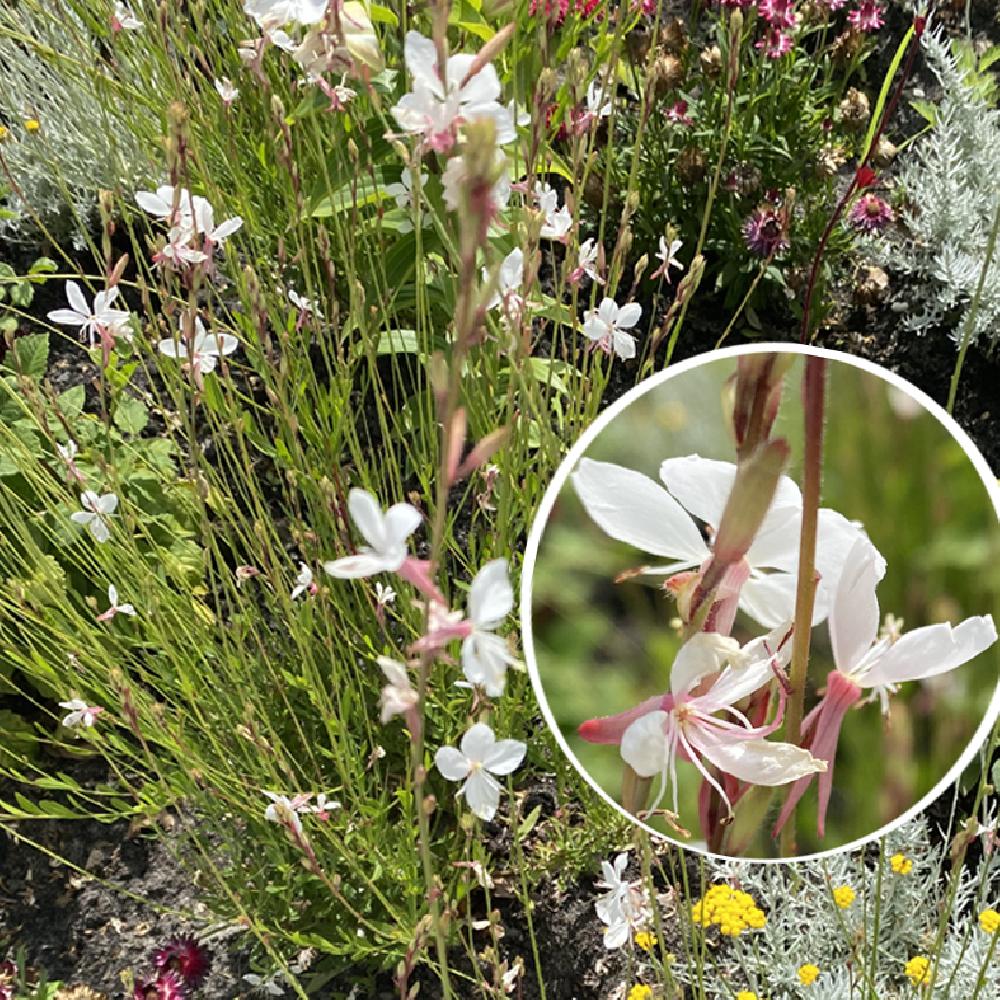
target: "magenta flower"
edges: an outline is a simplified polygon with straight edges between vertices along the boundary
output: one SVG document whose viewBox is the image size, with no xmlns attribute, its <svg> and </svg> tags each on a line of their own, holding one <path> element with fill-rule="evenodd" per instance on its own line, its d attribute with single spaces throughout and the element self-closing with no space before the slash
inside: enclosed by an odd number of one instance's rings
<svg viewBox="0 0 1000 1000">
<path fill-rule="evenodd" d="M 848 19 L 853 26 L 859 30 L 869 32 L 878 30 L 884 24 L 883 10 L 875 0 L 859 0 L 858 8 L 849 12 Z"/>
<path fill-rule="evenodd" d="M 682 99 L 674 103 L 666 112 L 666 117 L 670 122 L 683 125 L 692 125 L 692 119 L 688 114 L 688 102 Z"/>
<path fill-rule="evenodd" d="M 758 0 L 758 10 L 761 16 L 767 20 L 773 27 L 784 28 L 794 28 L 798 20 L 794 5 L 794 0 Z"/>
<path fill-rule="evenodd" d="M 755 47 L 763 51 L 766 56 L 771 59 L 778 59 L 792 50 L 792 38 L 778 27 L 771 27 L 760 40 L 756 43 Z"/>
<path fill-rule="evenodd" d="M 777 209 L 771 206 L 765 205 L 755 210 L 744 223 L 743 232 L 747 247 L 754 253 L 765 258 L 774 256 L 789 249 L 790 245 L 785 219 Z"/>
<path fill-rule="evenodd" d="M 894 214 L 887 201 L 872 193 L 865 193 L 855 204 L 850 211 L 848 217 L 849 224 L 854 228 L 869 235 L 881 232 L 890 223 L 894 221 Z"/>
<path fill-rule="evenodd" d="M 153 954 L 153 963 L 160 974 L 177 975 L 189 989 L 197 989 L 206 980 L 211 963 L 211 955 L 208 949 L 189 935 L 173 938 Z"/>
<path fill-rule="evenodd" d="M 697 633 L 680 649 L 671 670 L 671 692 L 648 699 L 628 712 L 584 722 L 578 730 L 581 737 L 591 743 L 619 743 L 623 760 L 641 777 L 660 776 L 657 803 L 671 785 L 674 813 L 678 813 L 676 760 L 691 762 L 731 811 L 733 802 L 707 765 L 746 783 L 769 786 L 789 783 L 825 769 L 826 765 L 801 748 L 785 743 L 770 743 L 763 739 L 781 725 L 785 689 L 779 687 L 780 703 L 776 718 L 770 725 L 754 727 L 736 705 L 782 674 L 791 652 L 790 630 L 784 626 L 742 648 L 734 639 L 714 633 Z"/>
<path fill-rule="evenodd" d="M 134 1000 L 185 1000 L 185 990 L 183 981 L 173 971 L 162 971 L 154 980 L 137 980 L 134 988 L 133 995 Z"/>
<path fill-rule="evenodd" d="M 954 628 L 946 622 L 919 628 L 901 636 L 889 635 L 879 638 L 880 611 L 875 590 L 885 572 L 884 562 L 866 538 L 859 538 L 850 552 L 839 581 L 828 620 L 835 668 L 828 676 L 826 694 L 803 721 L 802 730 L 813 756 L 828 763 L 819 780 L 818 835 L 824 836 L 825 819 L 832 788 L 833 767 L 842 723 L 847 711 L 860 701 L 866 689 L 881 702 L 883 714 L 889 714 L 888 698 L 902 682 L 925 679 L 955 669 L 989 648 L 998 637 L 991 615 L 968 618 Z M 811 774 L 797 782 L 783 808 L 774 831 L 777 836 L 811 782 Z"/>
</svg>

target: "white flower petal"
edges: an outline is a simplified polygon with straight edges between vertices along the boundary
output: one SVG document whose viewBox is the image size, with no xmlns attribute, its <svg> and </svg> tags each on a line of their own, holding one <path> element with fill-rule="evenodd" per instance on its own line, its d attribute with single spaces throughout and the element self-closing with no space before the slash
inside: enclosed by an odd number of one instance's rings
<svg viewBox="0 0 1000 1000">
<path fill-rule="evenodd" d="M 494 818 L 500 801 L 501 787 L 497 781 L 486 771 L 481 769 L 472 773 L 467 780 L 464 787 L 464 794 L 470 810 L 481 819 L 487 822 Z"/>
<path fill-rule="evenodd" d="M 621 757 L 640 777 L 651 777 L 660 773 L 666 763 L 667 747 L 664 726 L 669 720 L 669 713 L 657 710 L 643 715 L 628 726 L 623 734 L 620 747 Z"/>
<path fill-rule="evenodd" d="M 615 324 L 620 329 L 627 329 L 632 327 L 637 323 L 641 316 L 642 308 L 638 303 L 630 302 L 619 309 Z"/>
<path fill-rule="evenodd" d="M 740 652 L 740 645 L 735 639 L 712 632 L 701 632 L 692 636 L 678 651 L 671 669 L 670 688 L 673 694 L 678 695 L 688 693 L 704 676 L 721 671 L 726 662 L 738 656 Z"/>
<path fill-rule="evenodd" d="M 483 762 L 485 768 L 496 775 L 506 775 L 512 773 L 522 762 L 525 756 L 527 748 L 525 743 L 510 739 L 505 739 L 496 742 Z"/>
<path fill-rule="evenodd" d="M 385 538 L 387 548 L 396 548 L 404 546 L 410 535 L 415 531 L 422 521 L 422 515 L 415 507 L 408 503 L 398 503 L 390 507 L 385 516 L 384 521 Z"/>
<path fill-rule="evenodd" d="M 658 556 L 687 560 L 689 565 L 699 565 L 708 556 L 708 550 L 694 521 L 673 498 L 650 478 L 628 468 L 584 458 L 571 477 L 576 492 L 591 518 L 611 537 Z"/>
<path fill-rule="evenodd" d="M 435 764 L 440 773 L 449 781 L 463 781 L 470 773 L 470 763 L 467 757 L 458 750 L 452 747 L 446 746 L 438 749 L 435 758 Z"/>
<path fill-rule="evenodd" d="M 842 673 L 849 674 L 871 647 L 877 637 L 880 614 L 875 588 L 881 577 L 880 567 L 885 563 L 865 536 L 859 535 L 850 551 L 837 586 L 829 617 L 829 628 L 835 663 Z"/>
<path fill-rule="evenodd" d="M 793 782 L 808 775 L 826 770 L 826 764 L 813 758 L 809 751 L 791 744 L 757 739 L 745 741 L 727 741 L 709 734 L 702 728 L 692 728 L 686 733 L 692 746 L 719 769 L 739 779 L 756 785 L 775 786 Z"/>
<path fill-rule="evenodd" d="M 997 639 L 997 632 L 991 615 L 968 618 L 954 628 L 948 623 L 937 624 L 912 630 L 893 643 L 886 651 L 859 680 L 866 688 L 929 678 L 957 668 L 989 648 Z"/>
<path fill-rule="evenodd" d="M 388 541 L 382 510 L 376 498 L 370 493 L 361 489 L 355 488 L 350 491 L 348 498 L 348 507 L 352 520 L 366 541 L 377 551 L 383 551 Z"/>
<path fill-rule="evenodd" d="M 740 593 L 739 607 L 758 623 L 769 629 L 773 628 L 793 618 L 796 599 L 796 589 L 797 579 L 794 573 L 753 574 L 744 585 Z M 823 619 L 814 612 L 814 624 Z"/>
<path fill-rule="evenodd" d="M 476 629 L 494 630 L 513 609 L 514 601 L 513 591 L 507 572 L 507 563 L 505 559 L 497 559 L 488 563 L 479 570 L 471 584 L 468 601 L 469 617 Z"/>
<path fill-rule="evenodd" d="M 460 744 L 462 753 L 472 761 L 483 762 L 487 757 L 495 745 L 495 737 L 491 728 L 483 723 L 476 723 L 465 733 Z"/>
<path fill-rule="evenodd" d="M 386 560 L 376 552 L 363 552 L 356 555 L 325 562 L 324 569 L 330 575 L 339 579 L 358 579 L 368 577 L 388 570 Z"/>
</svg>

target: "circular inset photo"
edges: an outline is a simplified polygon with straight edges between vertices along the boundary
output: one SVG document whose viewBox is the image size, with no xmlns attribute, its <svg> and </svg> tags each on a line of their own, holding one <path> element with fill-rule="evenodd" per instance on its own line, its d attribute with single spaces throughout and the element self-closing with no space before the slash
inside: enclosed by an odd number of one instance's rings
<svg viewBox="0 0 1000 1000">
<path fill-rule="evenodd" d="M 530 536 L 522 589 L 525 650 L 538 698 L 559 742 L 591 784 L 632 817 L 679 843 L 715 854 L 763 859 L 806 856 L 857 845 L 921 809 L 968 765 L 997 714 L 1000 647 L 992 614 L 1000 591 L 999 490 L 984 460 L 945 412 L 901 379 L 848 355 L 782 346 L 716 352 L 671 369 L 618 401 L 576 444 L 549 487 Z"/>
</svg>

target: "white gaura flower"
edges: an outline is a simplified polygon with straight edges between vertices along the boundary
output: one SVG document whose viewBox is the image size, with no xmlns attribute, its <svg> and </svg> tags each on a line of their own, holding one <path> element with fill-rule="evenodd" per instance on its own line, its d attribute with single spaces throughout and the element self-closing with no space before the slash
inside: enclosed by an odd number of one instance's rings
<svg viewBox="0 0 1000 1000">
<path fill-rule="evenodd" d="M 571 478 L 576 492 L 591 518 L 611 537 L 659 557 L 672 560 L 668 565 L 643 567 L 642 573 L 672 574 L 701 567 L 710 556 L 710 548 L 702 536 L 697 520 L 709 525 L 710 533 L 717 529 L 735 478 L 736 465 L 692 455 L 667 460 L 660 465 L 660 476 L 666 489 L 641 473 L 613 464 L 583 459 Z M 800 491 L 791 479 L 782 475 L 767 514 L 745 558 L 749 577 L 740 590 L 739 607 L 764 627 L 773 628 L 794 618 L 795 595 L 802 502 Z M 813 625 L 826 619 L 834 589 L 850 549 L 863 530 L 833 510 L 819 510 L 816 568 L 820 575 L 815 599 Z"/>
<path fill-rule="evenodd" d="M 287 289 L 287 295 L 292 304 L 303 314 L 313 314 L 322 319 L 322 313 L 317 309 L 316 304 L 313 300 L 301 295 L 293 288 Z"/>
<path fill-rule="evenodd" d="M 463 736 L 459 749 L 447 746 L 439 748 L 435 756 L 435 765 L 446 780 L 463 782 L 458 794 L 464 794 L 469 807 L 474 814 L 484 821 L 492 820 L 499 805 L 501 786 L 494 776 L 510 774 L 522 763 L 527 747 L 523 742 L 509 739 L 497 741 L 492 729 L 484 723 L 475 723 Z"/>
<path fill-rule="evenodd" d="M 992 615 L 970 617 L 954 627 L 947 622 L 921 627 L 901 635 L 893 631 L 879 639 L 880 610 L 875 589 L 885 574 L 885 563 L 867 538 L 861 537 L 854 543 L 843 566 L 829 614 L 829 630 L 836 669 L 828 674 L 825 695 L 803 721 L 802 732 L 813 755 L 827 762 L 827 770 L 819 779 L 818 833 L 822 838 L 832 786 L 833 770 L 842 723 L 847 712 L 860 701 L 865 691 L 881 702 L 883 713 L 888 715 L 890 695 L 904 682 L 928 679 L 958 668 L 993 645 L 998 638 Z M 810 784 L 805 778 L 794 787 L 780 814 L 776 830 L 780 830 Z"/>
<path fill-rule="evenodd" d="M 191 237 L 196 233 L 202 236 L 204 248 L 209 251 L 213 248 L 222 246 L 225 240 L 241 228 L 243 220 L 238 216 L 233 217 L 216 226 L 214 222 L 214 211 L 210 203 L 205 199 L 195 196 L 194 201 L 194 213 L 186 227 L 182 224 L 181 229 L 189 228 Z"/>
<path fill-rule="evenodd" d="M 204 263 L 208 259 L 208 255 L 190 244 L 193 233 L 191 229 L 178 226 L 174 226 L 168 232 L 165 245 L 152 258 L 154 263 L 159 264 L 165 261 L 174 267 L 180 269 L 191 267 Z"/>
<path fill-rule="evenodd" d="M 558 192 L 547 183 L 536 182 L 534 191 L 537 207 L 544 217 L 539 237 L 564 242 L 573 225 L 573 217 L 568 207 L 564 205 L 560 208 Z"/>
<path fill-rule="evenodd" d="M 627 853 L 623 852 L 616 857 L 613 864 L 602 861 L 602 879 L 597 882 L 597 887 L 606 890 L 595 903 L 595 909 L 600 920 L 606 925 L 603 938 L 605 949 L 612 950 L 619 948 L 627 942 L 634 931 L 647 924 L 652 915 L 647 893 L 641 882 L 628 881 L 623 877 L 629 860 Z"/>
<path fill-rule="evenodd" d="M 165 221 L 172 226 L 180 225 L 192 218 L 193 212 L 191 194 L 186 188 L 175 189 L 173 185 L 160 185 L 155 192 L 139 191 L 135 193 L 136 202 L 145 212 Z M 177 201 L 176 210 L 174 206 L 175 196 Z"/>
<path fill-rule="evenodd" d="M 312 570 L 305 562 L 299 562 L 300 570 L 296 578 L 295 585 L 290 594 L 290 598 L 293 600 L 297 599 L 300 595 L 306 592 L 315 593 L 315 587 Z"/>
<path fill-rule="evenodd" d="M 412 685 L 405 664 L 388 657 L 378 656 L 377 661 L 387 681 L 380 694 L 381 723 L 385 724 L 396 715 L 405 715 L 409 718 L 419 701 L 418 693 Z"/>
<path fill-rule="evenodd" d="M 610 115 L 612 110 L 612 98 L 595 79 L 589 84 L 587 92 L 587 114 L 594 118 L 606 117 Z"/>
<path fill-rule="evenodd" d="M 636 303 L 629 303 L 620 308 L 613 299 L 605 297 L 597 310 L 588 310 L 584 317 L 583 334 L 601 349 L 627 360 L 635 357 L 636 349 L 634 336 L 626 331 L 634 327 L 641 316 L 641 306 Z"/>
<path fill-rule="evenodd" d="M 470 683 L 483 687 L 489 697 L 498 697 L 503 693 L 507 666 L 519 666 L 519 662 L 510 652 L 506 640 L 494 632 L 513 609 L 514 597 L 507 571 L 506 559 L 497 559 L 488 563 L 479 570 L 471 584 L 468 601 L 468 618 L 469 631 L 463 641 L 461 652 L 464 675 Z"/>
<path fill-rule="evenodd" d="M 505 310 L 515 316 L 519 314 L 523 301 L 518 293 L 523 283 L 524 267 L 523 251 L 519 248 L 515 248 L 503 260 L 498 275 L 497 287 L 486 307 L 491 310 L 499 306 L 504 306 Z M 489 282 L 490 276 L 488 269 L 482 268 L 482 278 L 484 283 Z"/>
<path fill-rule="evenodd" d="M 132 335 L 129 325 L 130 313 L 126 310 L 118 310 L 110 308 L 120 294 L 117 286 L 96 292 L 94 299 L 93 306 L 89 306 L 80 287 L 75 281 L 69 280 L 66 284 L 66 296 L 71 308 L 55 310 L 48 313 L 48 320 L 58 324 L 76 327 L 89 338 L 89 344 L 92 348 L 103 330 L 115 337 L 119 336 L 130 340 Z"/>
<path fill-rule="evenodd" d="M 72 699 L 65 702 L 58 703 L 60 707 L 65 709 L 69 712 L 62 720 L 62 725 L 68 728 L 82 727 L 87 728 L 92 728 L 98 715 L 105 711 L 100 706 L 90 706 L 81 699 Z"/>
<path fill-rule="evenodd" d="M 306 26 L 319 23 L 325 16 L 330 0 L 245 0 L 243 8 L 245 13 L 252 17 L 261 29 L 266 32 L 289 25 L 299 25 Z"/>
<path fill-rule="evenodd" d="M 111 23 L 114 32 L 125 30 L 135 31 L 141 30 L 143 26 L 142 22 L 136 17 L 131 7 L 120 0 L 116 0 Z"/>
<path fill-rule="evenodd" d="M 650 699 L 624 714 L 590 721 L 580 726 L 580 735 L 592 742 L 616 742 L 619 737 L 622 758 L 642 777 L 661 776 L 657 802 L 669 786 L 673 789 L 673 811 L 678 812 L 676 766 L 678 758 L 690 761 L 731 811 L 731 802 L 722 786 L 705 766 L 704 761 L 747 784 L 771 786 L 785 784 L 826 769 L 826 765 L 798 746 L 763 739 L 782 724 L 784 689 L 778 686 L 782 703 L 772 724 L 754 727 L 736 705 L 770 683 L 792 654 L 788 627 L 784 627 L 741 648 L 734 639 L 713 633 L 696 633 L 679 651 L 671 672 L 670 693 Z M 706 691 L 696 693 L 709 679 L 714 677 Z"/>
<path fill-rule="evenodd" d="M 404 167 L 401 173 L 400 181 L 389 184 L 386 188 L 386 193 L 395 199 L 397 208 L 408 211 L 413 207 L 413 175 L 408 167 Z M 399 226 L 399 233 L 407 233 L 412 231 L 413 227 L 412 221 L 408 217 Z M 421 172 L 420 177 L 420 188 L 422 189 L 430 177 L 426 172 Z M 429 216 L 425 214 L 422 221 L 424 226 L 430 225 L 431 220 Z"/>
<path fill-rule="evenodd" d="M 496 125 L 496 141 L 500 146 L 516 139 L 516 132 L 510 111 L 498 102 L 502 90 L 496 70 L 489 62 L 469 77 L 478 56 L 471 54 L 456 54 L 448 58 L 443 81 L 438 72 L 438 53 L 433 41 L 412 30 L 406 34 L 404 46 L 405 63 L 413 81 L 413 91 L 404 95 L 391 111 L 399 126 L 407 133 L 422 135 L 430 147 L 438 152 L 446 152 L 454 145 L 458 127 L 465 123 L 491 117 Z"/>
<path fill-rule="evenodd" d="M 449 158 L 445 166 L 441 179 L 445 204 L 450 211 L 459 211 L 464 203 L 464 194 L 469 180 L 466 162 L 460 154 Z M 509 170 L 509 160 L 504 152 L 498 148 L 495 153 L 495 162 L 501 169 L 499 175 L 490 192 L 490 199 L 495 214 L 506 208 L 510 201 L 512 186 Z"/>
<path fill-rule="evenodd" d="M 110 620 L 118 614 L 123 614 L 129 616 L 136 616 L 136 611 L 131 603 L 118 603 L 119 599 L 117 589 L 114 584 L 109 584 L 108 591 L 109 608 L 104 612 L 97 616 L 97 621 L 103 621 Z"/>
<path fill-rule="evenodd" d="M 660 262 L 660 266 L 649 276 L 653 279 L 663 276 L 669 285 L 670 279 L 669 269 L 673 266 L 683 271 L 683 265 L 677 260 L 675 255 L 683 247 L 683 241 L 674 239 L 668 244 L 665 237 L 661 236 L 659 240 L 659 249 L 656 255 Z"/>
<path fill-rule="evenodd" d="M 569 279 L 572 284 L 578 281 L 585 274 L 598 284 L 604 283 L 597 270 L 600 249 L 593 237 L 588 239 L 580 244 L 577 266 L 571 274 Z"/>
<path fill-rule="evenodd" d="M 200 317 L 194 317 L 194 338 L 189 347 L 185 340 L 183 330 L 184 322 L 175 337 L 161 340 L 158 345 L 158 351 L 168 357 L 178 359 L 190 365 L 197 380 L 202 374 L 214 372 L 220 357 L 233 353 L 240 346 L 237 339 L 234 335 L 206 331 Z"/>
<path fill-rule="evenodd" d="M 299 813 L 305 802 L 302 796 L 296 796 L 295 800 L 290 799 L 286 795 L 264 790 L 264 795 L 271 800 L 265 811 L 265 820 L 284 826 L 300 838 L 303 834 L 303 829 Z"/>
<path fill-rule="evenodd" d="M 408 503 L 396 503 L 384 513 L 372 493 L 356 488 L 349 491 L 348 508 L 355 525 L 367 543 L 359 549 L 358 554 L 323 563 L 327 574 L 342 579 L 355 579 L 371 576 L 378 573 L 399 571 L 408 557 L 407 540 L 420 524 L 422 517 L 419 511 Z"/>
<path fill-rule="evenodd" d="M 218 79 L 213 83 L 224 105 L 229 108 L 239 95 L 239 91 L 226 76 Z"/>
<path fill-rule="evenodd" d="M 380 582 L 376 582 L 375 589 L 376 603 L 381 609 L 395 602 L 396 597 L 396 593 L 390 585 L 384 585 Z"/>
<path fill-rule="evenodd" d="M 118 498 L 116 494 L 110 493 L 101 495 L 89 490 L 82 493 L 80 500 L 83 510 L 72 514 L 70 518 L 73 522 L 87 527 L 95 541 L 102 543 L 107 541 L 110 537 L 110 530 L 106 520 L 114 515 L 118 505 Z"/>
</svg>

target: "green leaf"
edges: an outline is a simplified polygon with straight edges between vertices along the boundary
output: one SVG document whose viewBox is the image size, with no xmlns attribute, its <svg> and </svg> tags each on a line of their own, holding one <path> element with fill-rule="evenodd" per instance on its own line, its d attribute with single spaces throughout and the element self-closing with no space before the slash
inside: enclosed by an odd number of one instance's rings
<svg viewBox="0 0 1000 1000">
<path fill-rule="evenodd" d="M 15 339 L 7 367 L 15 371 L 37 379 L 41 378 L 47 371 L 49 351 L 49 339 L 48 334 L 34 334 L 21 337 Z"/>
<path fill-rule="evenodd" d="M 541 812 L 541 805 L 535 807 L 519 825 L 517 831 L 517 836 L 520 841 L 529 834 L 536 824 Z"/>
<path fill-rule="evenodd" d="M 398 27 L 399 23 L 398 17 L 390 8 L 377 4 L 373 4 L 369 12 L 369 16 L 373 24 L 378 23 L 382 23 L 387 24 L 393 27 Z"/>
<path fill-rule="evenodd" d="M 937 108 L 931 101 L 920 99 L 910 101 L 913 109 L 931 125 L 936 125 L 938 114 Z"/>
<path fill-rule="evenodd" d="M 371 178 L 366 178 L 358 182 L 353 180 L 348 182 L 332 195 L 322 197 L 308 213 L 311 218 L 326 218 L 376 203 L 388 197 L 377 178 L 374 183 Z"/>
<path fill-rule="evenodd" d="M 81 414 L 85 401 L 86 394 L 84 386 L 78 385 L 60 394 L 57 398 L 58 408 L 68 421 L 73 421 Z"/>
<path fill-rule="evenodd" d="M 376 352 L 379 356 L 399 353 L 422 354 L 416 331 L 412 330 L 394 330 L 383 332 L 380 336 Z"/>
<path fill-rule="evenodd" d="M 51 258 L 43 256 L 38 258 L 31 266 L 28 273 L 32 275 L 52 273 L 58 270 L 58 265 Z"/>
<path fill-rule="evenodd" d="M 138 435 L 146 426 L 148 422 L 148 412 L 146 406 L 139 401 L 129 397 L 124 397 L 117 404 L 114 414 L 114 424 L 125 434 Z"/>
</svg>

